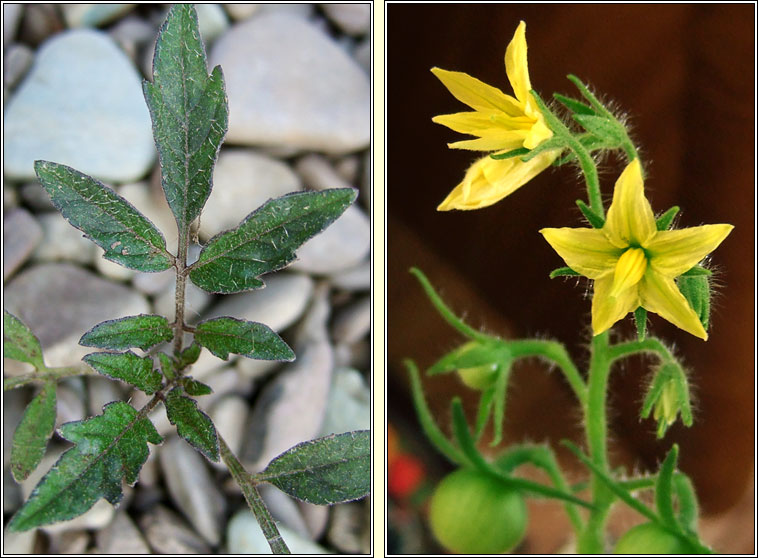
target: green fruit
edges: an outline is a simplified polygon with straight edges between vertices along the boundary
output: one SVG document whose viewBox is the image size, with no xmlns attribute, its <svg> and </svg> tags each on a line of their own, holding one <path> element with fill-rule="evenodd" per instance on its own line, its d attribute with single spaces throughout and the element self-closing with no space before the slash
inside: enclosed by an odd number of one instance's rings
<svg viewBox="0 0 758 558">
<path fill-rule="evenodd" d="M 518 491 L 508 486 L 499 479 L 476 470 L 461 469 L 445 477 L 435 490 L 430 507 L 430 525 L 433 533 L 440 543 L 450 551 L 461 554 L 495 554 L 509 552 L 523 539 L 526 527 L 527 512 L 524 500 Z"/>
<path fill-rule="evenodd" d="M 498 368 L 496 364 L 490 364 L 458 370 L 459 377 L 466 386 L 472 389 L 482 391 L 493 385 L 496 381 Z"/>
<path fill-rule="evenodd" d="M 628 531 L 619 539 L 614 550 L 614 554 L 691 554 L 696 551 L 684 540 L 671 533 L 656 523 L 645 523 L 634 527 Z"/>
</svg>

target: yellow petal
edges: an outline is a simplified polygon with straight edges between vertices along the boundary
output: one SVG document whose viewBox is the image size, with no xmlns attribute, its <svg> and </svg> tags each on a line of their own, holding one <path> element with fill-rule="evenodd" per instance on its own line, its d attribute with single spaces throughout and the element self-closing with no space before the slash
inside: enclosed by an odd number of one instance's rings
<svg viewBox="0 0 758 558">
<path fill-rule="evenodd" d="M 643 276 L 647 267 L 647 259 L 643 250 L 639 248 L 630 248 L 623 253 L 617 263 L 614 272 L 613 284 L 610 295 L 615 296 L 622 291 L 627 289 L 637 284 Z"/>
<path fill-rule="evenodd" d="M 449 143 L 447 144 L 449 148 L 491 152 L 494 151 L 505 152 L 520 148 L 523 144 L 523 133 L 497 130 L 493 130 L 491 135 L 471 140 L 465 140 Z M 513 137 L 518 135 L 522 137 Z"/>
<path fill-rule="evenodd" d="M 529 93 L 531 87 L 528 70 L 527 59 L 527 45 L 525 37 L 526 24 L 522 20 L 516 30 L 513 37 L 506 50 L 505 57 L 505 67 L 508 78 L 512 86 L 517 99 L 522 103 L 526 103 L 529 98 Z"/>
<path fill-rule="evenodd" d="M 594 335 L 602 334 L 630 312 L 634 311 L 639 305 L 638 289 L 636 285 L 621 291 L 615 296 L 611 295 L 614 281 L 613 276 L 609 275 L 595 280 L 592 304 L 592 326 Z"/>
<path fill-rule="evenodd" d="M 462 72 L 449 71 L 438 68 L 432 68 L 432 72 L 441 81 L 454 97 L 477 111 L 489 112 L 493 110 L 502 111 L 511 116 L 523 116 L 524 112 L 522 104 L 512 97 L 505 94 L 500 90 Z"/>
<path fill-rule="evenodd" d="M 706 341 L 708 336 L 698 317 L 685 298 L 678 289 L 673 279 L 669 278 L 649 269 L 639 284 L 640 304 L 649 311 L 655 313 L 680 328 Z"/>
<path fill-rule="evenodd" d="M 651 267 L 658 273 L 670 278 L 676 277 L 693 267 L 717 247 L 726 237 L 734 227 L 728 224 L 715 224 L 676 230 L 659 231 L 646 247 Z"/>
<path fill-rule="evenodd" d="M 585 228 L 546 228 L 539 231 L 553 248 L 564 260 L 569 267 L 587 277 L 594 279 L 609 276 L 612 283 L 612 274 L 623 251 L 611 244 L 600 230 Z"/>
<path fill-rule="evenodd" d="M 545 125 L 543 117 L 540 115 L 538 120 L 532 125 L 526 137 L 523 142 L 523 148 L 532 149 L 544 141 L 551 138 L 553 135 L 552 131 Z"/>
<path fill-rule="evenodd" d="M 518 131 L 522 133 L 521 138 L 530 131 L 534 124 L 534 120 L 525 116 L 515 117 L 506 115 L 502 113 L 468 112 L 457 113 L 437 116 L 431 118 L 433 122 L 446 126 L 458 132 L 479 135 L 489 130 L 496 129 L 507 131 Z"/>
<path fill-rule="evenodd" d="M 436 209 L 440 211 L 455 209 L 464 210 L 478 209 L 492 205 L 518 189 L 551 164 L 559 154 L 558 149 L 541 153 L 525 164 L 518 157 L 502 160 L 495 160 L 488 156 L 478 159 L 468 170 L 463 180 Z"/>
<path fill-rule="evenodd" d="M 610 241 L 618 247 L 639 246 L 645 247 L 647 242 L 656 234 L 656 227 L 654 215 L 650 205 L 644 194 L 644 188 L 639 159 L 635 159 L 626 166 L 616 183 L 612 202 L 608 212 L 606 223 L 603 229 Z"/>
</svg>

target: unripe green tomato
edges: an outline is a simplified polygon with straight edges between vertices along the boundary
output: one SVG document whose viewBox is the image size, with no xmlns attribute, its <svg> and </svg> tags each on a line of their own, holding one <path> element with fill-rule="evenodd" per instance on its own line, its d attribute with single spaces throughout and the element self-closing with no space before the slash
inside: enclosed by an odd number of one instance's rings
<svg viewBox="0 0 758 558">
<path fill-rule="evenodd" d="M 450 551 L 461 554 L 495 554 L 509 552 L 523 539 L 526 527 L 527 515 L 526 505 L 520 493 L 496 478 L 476 470 L 460 469 L 445 477 L 435 490 L 430 507 L 430 525 L 433 533 L 440 543 Z"/>
<path fill-rule="evenodd" d="M 458 374 L 464 384 L 471 389 L 482 391 L 493 385 L 497 377 L 497 364 L 489 364 L 480 366 L 458 370 Z"/>
<path fill-rule="evenodd" d="M 691 554 L 695 551 L 688 543 L 654 523 L 645 523 L 634 527 L 625 533 L 618 541 L 614 550 L 614 554 Z"/>
</svg>

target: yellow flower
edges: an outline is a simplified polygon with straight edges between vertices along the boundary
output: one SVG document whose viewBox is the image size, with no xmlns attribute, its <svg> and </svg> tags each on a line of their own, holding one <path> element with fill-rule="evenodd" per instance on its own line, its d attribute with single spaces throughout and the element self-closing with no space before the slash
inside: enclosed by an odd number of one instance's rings
<svg viewBox="0 0 758 558">
<path fill-rule="evenodd" d="M 573 270 L 595 281 L 592 308 L 592 327 L 595 335 L 602 333 L 639 306 L 659 315 L 685 331 L 705 340 L 708 336 L 697 315 L 676 286 L 674 279 L 692 268 L 719 245 L 734 228 L 728 224 L 705 225 L 686 229 L 658 231 L 652 209 L 645 195 L 639 159 L 634 159 L 625 169 L 616 183 L 613 200 L 609 209 L 606 222 L 602 229 L 547 228 L 540 231 L 548 242 Z"/>
<path fill-rule="evenodd" d="M 512 40 L 506 49 L 505 62 L 506 73 L 515 94 L 515 98 L 462 72 L 454 72 L 433 68 L 433 72 L 456 98 L 471 107 L 475 111 L 436 116 L 432 121 L 446 126 L 458 132 L 474 135 L 477 139 L 459 141 L 447 145 L 452 148 L 503 153 L 521 148 L 533 149 L 553 135 L 529 92 L 531 87 L 528 71 L 525 32 L 526 24 L 522 21 L 519 25 Z M 526 163 L 516 157 L 503 160 L 495 160 L 487 156 L 475 162 L 464 179 L 438 208 L 438 210 L 460 209 L 477 209 L 491 205 L 513 192 L 547 167 L 560 154 L 559 149 L 543 152 Z"/>
</svg>

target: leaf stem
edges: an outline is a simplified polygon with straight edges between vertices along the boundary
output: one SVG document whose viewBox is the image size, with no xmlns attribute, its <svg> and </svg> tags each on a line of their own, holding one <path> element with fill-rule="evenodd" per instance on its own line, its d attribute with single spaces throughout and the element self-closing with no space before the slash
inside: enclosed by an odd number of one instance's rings
<svg viewBox="0 0 758 558">
<path fill-rule="evenodd" d="M 249 506 L 256 518 L 264 534 L 271 549 L 274 554 L 291 554 L 264 502 L 257 490 L 255 482 L 228 446 L 222 436 L 218 434 L 219 445 L 222 459 L 227 466 L 232 476 L 240 487 Z"/>
<path fill-rule="evenodd" d="M 43 383 L 51 380 L 56 381 L 68 377 L 88 375 L 97 375 L 98 373 L 87 365 L 52 368 L 48 368 L 43 372 L 34 372 L 22 375 L 3 378 L 3 392 L 20 387 L 33 382 L 38 382 Z"/>
<path fill-rule="evenodd" d="M 177 355 L 182 351 L 185 327 L 184 318 L 186 284 L 187 276 L 185 272 L 186 267 L 189 237 L 189 224 L 185 227 L 180 226 L 176 264 L 175 316 L 174 325 L 174 351 Z"/>
</svg>

